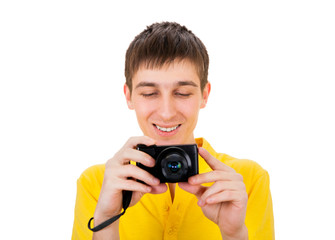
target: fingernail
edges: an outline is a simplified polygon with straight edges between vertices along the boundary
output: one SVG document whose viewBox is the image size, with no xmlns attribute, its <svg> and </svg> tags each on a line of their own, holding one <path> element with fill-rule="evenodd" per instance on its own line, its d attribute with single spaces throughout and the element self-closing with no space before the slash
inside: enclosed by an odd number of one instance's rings
<svg viewBox="0 0 335 240">
<path fill-rule="evenodd" d="M 160 182 L 160 180 L 156 178 L 155 178 L 151 181 L 156 185 L 158 185 Z"/>
<path fill-rule="evenodd" d="M 195 184 L 196 182 L 196 178 L 192 177 L 189 178 L 189 183 L 191 184 Z"/>
<path fill-rule="evenodd" d="M 150 166 L 154 166 L 155 164 L 155 160 L 151 158 L 152 159 L 147 159 L 149 167 Z"/>
<path fill-rule="evenodd" d="M 200 199 L 198 201 L 198 205 L 201 206 L 205 205 L 204 204 L 204 201 Z"/>
</svg>

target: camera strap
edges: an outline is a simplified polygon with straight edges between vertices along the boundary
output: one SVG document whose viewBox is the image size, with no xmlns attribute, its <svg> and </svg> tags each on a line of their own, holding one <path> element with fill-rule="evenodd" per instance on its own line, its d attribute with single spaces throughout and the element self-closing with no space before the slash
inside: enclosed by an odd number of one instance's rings
<svg viewBox="0 0 335 240">
<path fill-rule="evenodd" d="M 132 195 L 132 191 L 128 191 L 124 190 L 122 192 L 122 196 L 123 212 L 109 219 L 104 222 L 93 228 L 91 228 L 91 223 L 94 218 L 94 217 L 91 218 L 88 223 L 88 227 L 91 231 L 96 232 L 108 226 L 117 220 L 123 215 L 124 215 L 131 201 Z"/>
</svg>

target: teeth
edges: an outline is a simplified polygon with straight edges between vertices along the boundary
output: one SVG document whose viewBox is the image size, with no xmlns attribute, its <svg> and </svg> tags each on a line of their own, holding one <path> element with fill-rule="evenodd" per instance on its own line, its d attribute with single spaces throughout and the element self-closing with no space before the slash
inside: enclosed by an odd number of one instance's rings
<svg viewBox="0 0 335 240">
<path fill-rule="evenodd" d="M 174 126 L 176 127 L 167 128 L 161 127 L 157 125 L 154 125 L 160 130 L 166 132 L 170 132 L 178 128 L 180 125 Z"/>
</svg>

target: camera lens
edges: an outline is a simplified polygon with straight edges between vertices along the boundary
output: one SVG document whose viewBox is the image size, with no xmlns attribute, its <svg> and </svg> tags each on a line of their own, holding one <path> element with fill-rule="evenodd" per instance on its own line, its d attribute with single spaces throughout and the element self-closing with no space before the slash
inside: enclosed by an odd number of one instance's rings
<svg viewBox="0 0 335 240">
<path fill-rule="evenodd" d="M 163 150 L 158 157 L 158 162 L 160 162 L 160 165 L 162 174 L 167 182 L 177 182 L 186 177 L 188 172 L 189 166 L 188 162 L 190 162 L 189 157 L 181 148 L 175 147 L 170 147 Z"/>
<path fill-rule="evenodd" d="M 167 166 L 169 170 L 173 173 L 175 173 L 179 171 L 180 170 L 182 166 L 180 162 L 172 161 L 174 162 L 169 162 Z"/>
<path fill-rule="evenodd" d="M 169 177 L 174 176 L 176 177 L 181 175 L 182 174 L 185 167 L 185 161 L 184 157 L 177 152 L 171 152 L 166 155 L 162 161 L 162 170 L 166 171 L 166 176 Z"/>
</svg>

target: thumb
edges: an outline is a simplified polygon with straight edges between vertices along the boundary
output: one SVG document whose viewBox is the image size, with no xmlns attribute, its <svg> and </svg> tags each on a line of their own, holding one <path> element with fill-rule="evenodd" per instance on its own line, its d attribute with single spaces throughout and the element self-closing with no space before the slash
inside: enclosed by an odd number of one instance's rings
<svg viewBox="0 0 335 240">
<path fill-rule="evenodd" d="M 135 205 L 142 197 L 144 194 L 145 193 L 139 192 L 133 192 L 131 200 L 129 207 L 130 205 L 130 207 Z"/>
<path fill-rule="evenodd" d="M 179 182 L 178 185 L 180 188 L 192 194 L 193 194 L 199 199 L 202 195 L 206 188 L 206 187 L 199 185 L 192 185 L 186 182 Z"/>
</svg>

